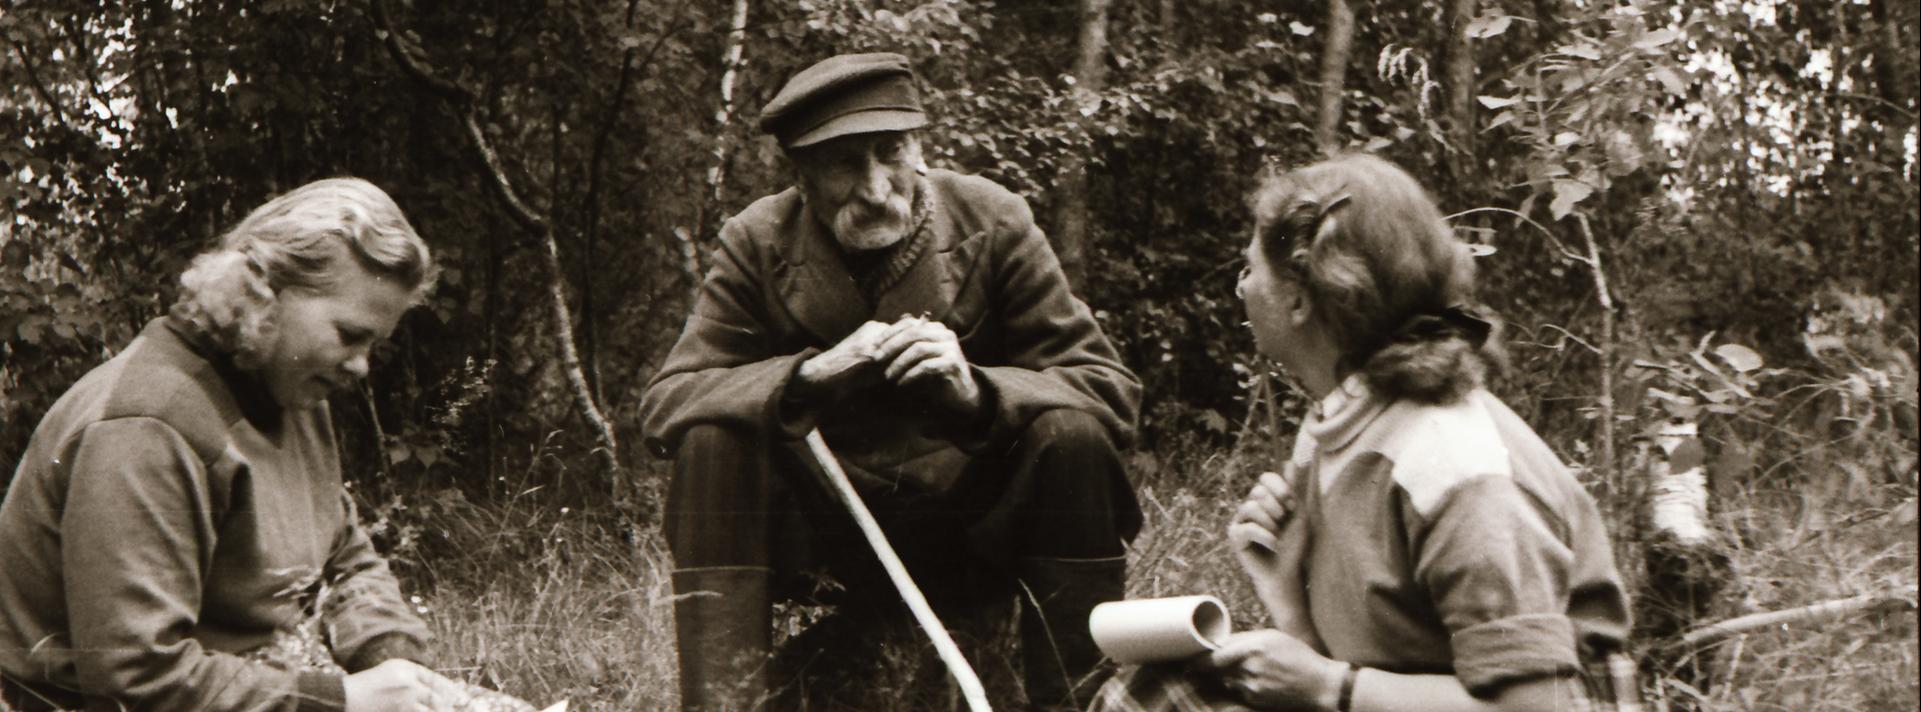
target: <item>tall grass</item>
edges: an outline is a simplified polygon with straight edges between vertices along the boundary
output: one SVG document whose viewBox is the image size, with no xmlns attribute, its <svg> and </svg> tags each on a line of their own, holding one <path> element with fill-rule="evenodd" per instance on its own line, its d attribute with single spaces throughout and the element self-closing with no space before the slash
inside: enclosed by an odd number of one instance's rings
<svg viewBox="0 0 1921 712">
<path fill-rule="evenodd" d="M 671 709 L 678 705 L 668 557 L 655 527 L 630 528 L 609 506 L 567 510 L 530 498 L 437 507 L 422 529 L 446 532 L 430 556 L 401 568 L 421 596 L 442 651 L 441 668 L 454 676 L 543 704 L 569 698 L 576 710 Z M 1716 494 L 1720 529 L 1737 533 L 1731 554 L 1737 585 L 1723 613 L 1781 609 L 1868 592 L 1912 589 L 1916 575 L 1916 537 L 1911 484 L 1891 484 L 1857 495 L 1842 508 L 1810 499 L 1793 488 L 1746 486 Z M 1703 696 L 1709 710 L 1914 710 L 1917 706 L 1917 627 L 1913 612 L 1897 610 L 1812 626 L 1761 631 L 1723 641 L 1702 653 L 1713 657 L 1714 683 Z M 1230 514 L 1259 472 L 1274 467 L 1267 447 L 1226 450 L 1188 443 L 1162 454 L 1136 474 L 1147 525 L 1130 550 L 1130 597 L 1212 593 L 1227 602 L 1237 630 L 1262 627 L 1267 619 L 1227 550 L 1223 533 Z M 873 662 L 865 695 L 840 697 L 832 709 L 960 708 L 958 697 L 940 692 L 945 676 L 929 647 L 907 628 L 866 641 Z M 1000 625 L 969 646 L 1001 702 L 1012 701 L 1011 625 Z M 782 639 L 804 630 L 820 611 L 794 608 L 782 616 Z M 1652 676 L 1643 682 L 1677 703 L 1695 700 Z M 1824 517 L 1809 517 L 1810 506 L 1827 508 Z"/>
<path fill-rule="evenodd" d="M 434 520 L 420 524 L 442 543 L 431 548 L 439 554 L 402 566 L 403 575 L 422 584 L 414 586 L 424 615 L 436 637 L 437 668 L 447 675 L 520 697 L 542 707 L 566 698 L 576 710 L 666 709 L 677 700 L 669 562 L 656 528 L 636 533 L 620 525 L 612 510 L 577 510 L 523 498 L 440 511 Z"/>
</svg>

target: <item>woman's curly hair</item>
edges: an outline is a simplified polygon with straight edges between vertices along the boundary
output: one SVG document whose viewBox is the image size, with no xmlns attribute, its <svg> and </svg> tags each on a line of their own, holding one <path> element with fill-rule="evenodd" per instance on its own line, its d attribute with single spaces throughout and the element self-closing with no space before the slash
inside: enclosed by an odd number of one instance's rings
<svg viewBox="0 0 1921 712">
<path fill-rule="evenodd" d="M 1411 176 L 1390 162 L 1369 155 L 1353 154 L 1338 157 L 1268 178 L 1252 197 L 1258 243 L 1266 262 L 1284 273 L 1275 276 L 1301 283 L 1340 352 L 1340 373 L 1360 372 L 1372 390 L 1384 396 L 1433 403 L 1451 402 L 1483 384 L 1489 371 L 1504 367 L 1505 355 L 1493 333 L 1495 326 L 1472 305 L 1476 274 L 1469 246 L 1456 238 L 1429 196 Z"/>
<path fill-rule="evenodd" d="M 325 289 L 331 286 L 341 260 L 349 256 L 364 270 L 397 281 L 412 292 L 412 304 L 420 303 L 436 281 L 437 271 L 428 248 L 390 197 L 372 183 L 356 178 L 334 178 L 311 182 L 259 206 L 220 239 L 219 247 L 197 256 L 180 277 L 181 291 L 170 314 L 205 336 L 243 368 L 256 368 L 274 334 L 273 308 L 281 291 L 289 289 Z"/>
</svg>

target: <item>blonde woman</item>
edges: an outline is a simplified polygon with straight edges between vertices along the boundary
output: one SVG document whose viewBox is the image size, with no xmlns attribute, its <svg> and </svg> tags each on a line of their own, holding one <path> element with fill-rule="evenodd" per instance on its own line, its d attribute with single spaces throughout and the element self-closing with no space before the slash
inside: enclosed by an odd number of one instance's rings
<svg viewBox="0 0 1921 712">
<path fill-rule="evenodd" d="M 1484 376 L 1502 360 L 1489 323 L 1473 312 L 1473 260 L 1419 184 L 1399 168 L 1377 158 L 1354 154 L 1271 178 L 1254 196 L 1256 227 L 1239 285 L 1260 353 L 1277 361 L 1314 404 L 1282 475 L 1265 474 L 1235 515 L 1228 537 L 1275 627 L 1234 634 L 1220 649 L 1188 666 L 1128 670 L 1103 690 L 1099 709 L 1264 709 L 1361 711 L 1584 710 L 1635 699 L 1631 662 L 1622 654 L 1629 626 L 1626 600 L 1596 504 L 1544 442 L 1484 386 Z"/>
<path fill-rule="evenodd" d="M 385 561 L 372 548 L 344 491 L 325 396 L 366 376 L 370 350 L 434 284 L 435 269 L 427 247 L 386 193 L 361 179 L 328 179 L 302 186 L 259 207 L 186 270 L 171 315 L 152 321 L 120 354 L 83 377 L 46 413 L 20 462 L 0 513 L 0 659 L 5 704 L 24 711 L 53 709 L 371 711 L 432 709 L 460 696 L 460 687 L 422 666 L 428 630 L 407 606 Z M 317 631 L 324 659 L 309 665 L 260 662 L 297 632 Z"/>
</svg>

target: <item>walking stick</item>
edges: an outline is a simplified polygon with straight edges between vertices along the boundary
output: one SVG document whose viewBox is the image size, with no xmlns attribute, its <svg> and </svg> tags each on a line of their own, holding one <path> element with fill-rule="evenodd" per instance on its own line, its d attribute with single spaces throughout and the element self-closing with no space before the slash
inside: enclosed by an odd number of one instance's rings
<svg viewBox="0 0 1921 712">
<path fill-rule="evenodd" d="M 835 492 L 852 515 L 870 547 L 880 560 L 894 585 L 910 609 L 919 625 L 931 639 L 941 659 L 958 683 L 970 709 L 974 712 L 992 712 L 984 688 L 979 679 L 912 579 L 875 519 L 854 488 L 819 431 L 815 428 L 804 437 L 809 450 L 826 475 Z"/>
</svg>

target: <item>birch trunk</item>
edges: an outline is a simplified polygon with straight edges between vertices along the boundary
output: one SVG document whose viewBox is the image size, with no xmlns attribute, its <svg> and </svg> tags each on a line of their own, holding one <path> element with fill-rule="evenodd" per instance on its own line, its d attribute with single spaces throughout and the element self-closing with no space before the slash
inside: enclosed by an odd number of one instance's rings
<svg viewBox="0 0 1921 712">
<path fill-rule="evenodd" d="M 1058 250 L 1063 270 L 1075 291 L 1080 291 L 1085 273 L 1088 236 L 1086 151 L 1091 150 L 1091 145 L 1082 145 L 1082 152 L 1071 153 L 1064 157 L 1057 196 L 1054 241 Z M 1081 0 L 1077 58 L 1075 63 L 1073 95 L 1076 108 L 1081 115 L 1089 115 L 1098 108 L 1099 96 L 1105 82 L 1104 55 L 1107 47 L 1106 30 L 1110 0 Z"/>
<path fill-rule="evenodd" d="M 1354 14 L 1347 0 L 1328 0 L 1328 17 L 1327 38 L 1323 51 L 1320 70 L 1321 88 L 1315 134 L 1316 145 L 1323 154 L 1331 155 L 1340 149 L 1339 130 L 1342 112 L 1345 73 L 1350 57 L 1354 26 Z"/>
<path fill-rule="evenodd" d="M 619 470 L 618 447 L 615 431 L 594 398 L 586 379 L 574 338 L 572 315 L 565 298 L 565 278 L 551 224 L 528 206 L 517 191 L 479 122 L 474 92 L 443 77 L 421 58 L 422 51 L 408 42 L 393 26 L 386 2 L 377 0 L 374 5 L 378 25 L 389 53 L 405 72 L 437 96 L 447 101 L 457 114 L 471 146 L 487 170 L 486 182 L 507 209 L 508 213 L 542 248 L 543 264 L 548 277 L 548 291 L 563 374 L 580 413 L 595 433 L 598 445 L 596 452 L 609 474 Z"/>
<path fill-rule="evenodd" d="M 729 139 L 735 113 L 734 90 L 738 70 L 742 66 L 749 6 L 747 0 L 734 0 L 729 27 L 725 40 L 722 59 L 723 69 L 719 84 L 720 104 L 715 113 L 714 145 L 711 164 L 707 172 L 708 201 L 699 211 L 694 232 L 681 238 L 686 242 L 682 248 L 686 271 L 692 276 L 697 290 L 704 271 L 698 243 L 707 235 L 713 214 L 721 210 L 726 186 L 728 161 L 731 150 Z"/>
<path fill-rule="evenodd" d="M 1475 67 L 1473 53 L 1467 29 L 1475 14 L 1476 0 L 1449 0 L 1444 19 L 1447 35 L 1441 51 L 1448 138 L 1457 152 L 1455 161 L 1450 162 L 1457 180 L 1476 175 L 1474 164 L 1474 123 Z"/>
</svg>

